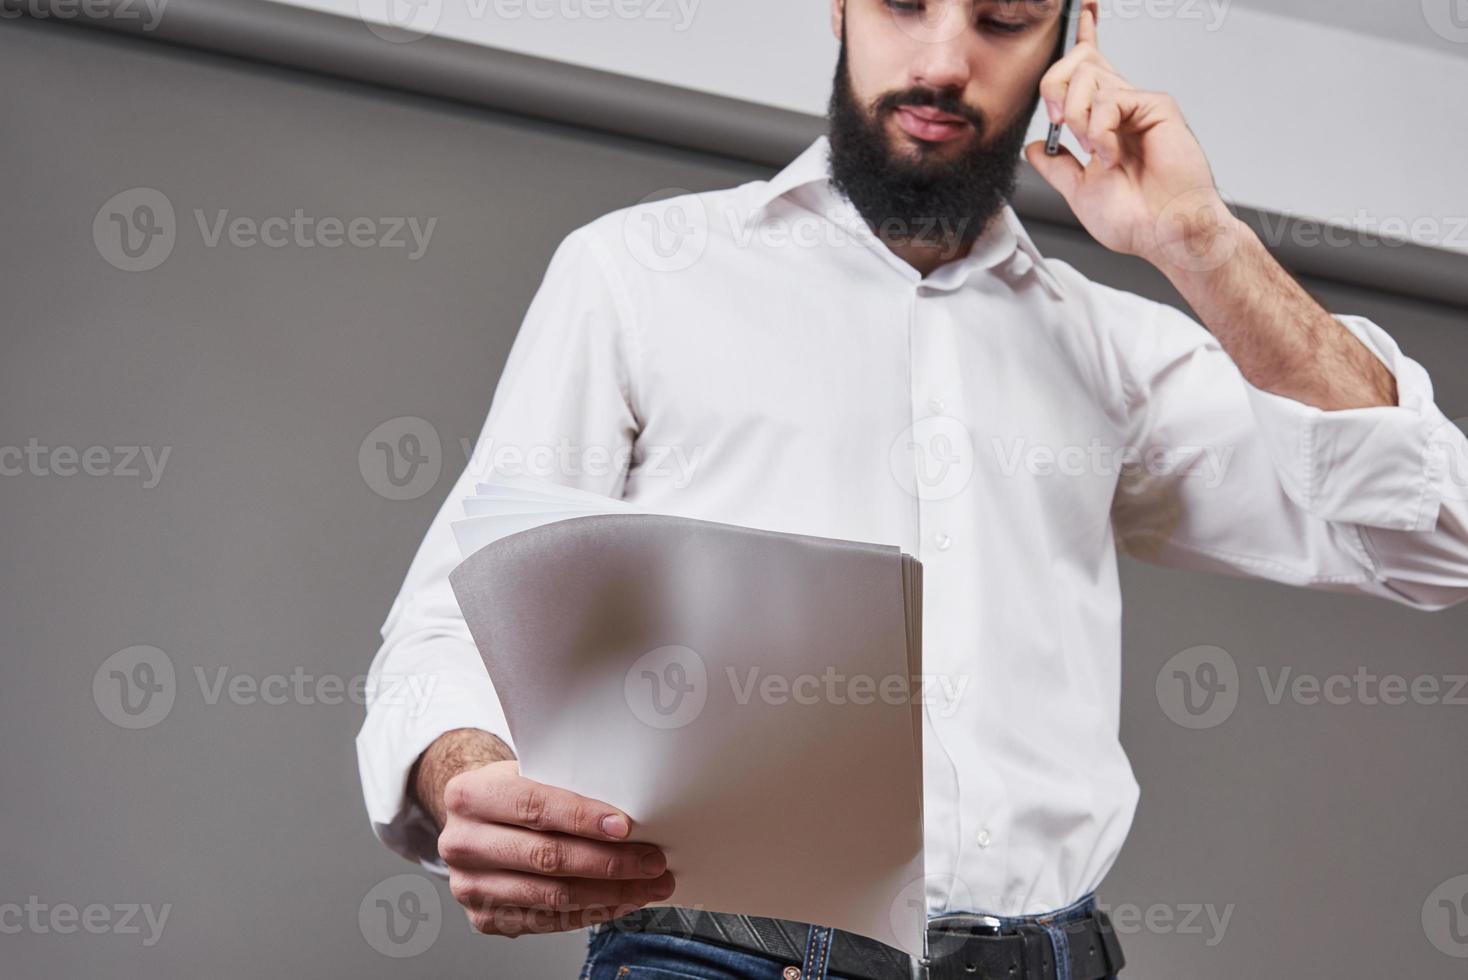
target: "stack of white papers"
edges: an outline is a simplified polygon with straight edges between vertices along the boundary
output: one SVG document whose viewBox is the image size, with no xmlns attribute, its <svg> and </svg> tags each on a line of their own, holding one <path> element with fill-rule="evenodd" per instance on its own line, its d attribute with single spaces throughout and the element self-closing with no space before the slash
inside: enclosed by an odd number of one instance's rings
<svg viewBox="0 0 1468 980">
<path fill-rule="evenodd" d="M 465 559 L 449 578 L 505 711 L 524 776 L 618 806 L 636 821 L 634 837 L 663 847 L 678 886 L 667 905 L 809 922 L 849 930 L 919 954 L 926 923 L 923 883 L 921 703 L 921 565 L 899 548 L 770 531 L 644 512 L 625 502 L 538 481 L 516 479 L 481 484 L 453 528 Z"/>
</svg>

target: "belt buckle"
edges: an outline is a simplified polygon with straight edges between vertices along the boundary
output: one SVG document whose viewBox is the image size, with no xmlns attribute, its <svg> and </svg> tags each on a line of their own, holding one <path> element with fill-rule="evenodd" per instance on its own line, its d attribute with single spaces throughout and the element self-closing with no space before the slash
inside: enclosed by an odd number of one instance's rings
<svg viewBox="0 0 1468 980">
<path fill-rule="evenodd" d="M 998 936 L 1001 932 L 1003 923 L 999 918 L 987 915 L 979 915 L 971 930 L 979 935 L 991 935 Z"/>
<path fill-rule="evenodd" d="M 1003 923 L 1001 919 L 995 916 L 969 913 L 959 913 L 939 916 L 929 920 L 928 928 L 961 930 L 979 935 L 996 936 L 1002 933 Z"/>
<path fill-rule="evenodd" d="M 998 938 L 1005 933 L 1003 920 L 995 916 L 971 913 L 951 913 L 928 920 L 928 944 L 921 962 L 923 972 L 914 971 L 914 976 L 926 980 L 938 967 L 938 963 L 956 955 L 963 946 L 968 945 L 965 937 Z"/>
</svg>

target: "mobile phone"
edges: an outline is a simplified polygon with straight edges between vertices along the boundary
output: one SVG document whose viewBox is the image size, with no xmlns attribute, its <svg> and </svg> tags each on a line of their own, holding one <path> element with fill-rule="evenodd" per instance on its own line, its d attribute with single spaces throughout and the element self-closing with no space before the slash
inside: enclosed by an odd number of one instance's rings
<svg viewBox="0 0 1468 980">
<path fill-rule="evenodd" d="M 1076 46 L 1083 0 L 1065 0 L 1061 15 L 1062 23 L 1062 30 L 1056 53 L 1052 65 L 1066 56 Z M 1045 149 L 1047 155 L 1056 155 L 1059 150 L 1062 124 L 1050 123 Z"/>
</svg>

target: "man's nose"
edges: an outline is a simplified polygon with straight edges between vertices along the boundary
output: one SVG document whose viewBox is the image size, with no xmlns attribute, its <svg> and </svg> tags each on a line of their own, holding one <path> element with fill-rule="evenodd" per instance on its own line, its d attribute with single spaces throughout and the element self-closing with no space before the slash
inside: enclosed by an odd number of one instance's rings
<svg viewBox="0 0 1468 980">
<path fill-rule="evenodd" d="M 914 86 L 938 89 L 963 88 L 970 79 L 969 45 L 970 39 L 968 30 L 955 21 L 962 18 L 966 24 L 966 3 L 951 3 L 944 6 L 943 20 L 932 25 L 932 31 L 916 32 L 909 71 L 911 82 Z"/>
</svg>

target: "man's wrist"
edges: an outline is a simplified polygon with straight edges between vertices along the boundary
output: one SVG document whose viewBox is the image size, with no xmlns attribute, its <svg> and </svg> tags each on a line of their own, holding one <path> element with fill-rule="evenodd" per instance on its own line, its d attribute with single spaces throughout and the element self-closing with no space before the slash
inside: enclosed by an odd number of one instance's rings
<svg viewBox="0 0 1468 980">
<path fill-rule="evenodd" d="M 440 829 L 445 825 L 446 813 L 443 801 L 445 786 L 458 774 L 498 762 L 515 760 L 514 752 L 498 737 L 480 729 L 465 728 L 452 730 L 441 735 L 422 753 L 409 775 L 408 788 L 413 799 L 431 815 Z"/>
<path fill-rule="evenodd" d="M 1191 196 L 1184 197 L 1185 203 L 1158 220 L 1150 247 L 1140 256 L 1160 271 L 1179 289 L 1189 286 L 1200 287 L 1221 274 L 1233 262 L 1246 257 L 1253 247 L 1261 244 L 1251 228 L 1230 212 L 1222 198 L 1211 195 L 1194 203 Z"/>
</svg>

